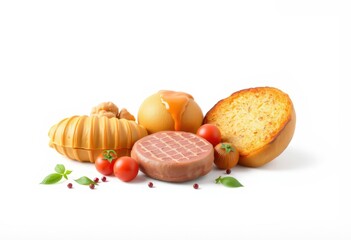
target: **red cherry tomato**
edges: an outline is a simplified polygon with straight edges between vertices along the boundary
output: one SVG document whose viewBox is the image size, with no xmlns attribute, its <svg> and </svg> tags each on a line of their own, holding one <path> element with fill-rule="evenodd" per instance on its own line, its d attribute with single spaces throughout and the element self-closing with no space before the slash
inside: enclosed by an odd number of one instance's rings
<svg viewBox="0 0 351 240">
<path fill-rule="evenodd" d="M 139 169 L 139 167 L 137 161 L 130 157 L 125 156 L 123 157 L 118 158 L 114 165 L 114 173 L 116 177 L 123 181 L 128 182 L 132 180 L 137 176 Z"/>
<path fill-rule="evenodd" d="M 198 129 L 197 134 L 199 136 L 205 139 L 209 142 L 214 146 L 215 146 L 221 142 L 221 133 L 217 126 L 210 124 L 204 124 Z"/>
<path fill-rule="evenodd" d="M 105 150 L 99 155 L 95 161 L 95 166 L 97 170 L 98 171 L 102 174 L 107 176 L 112 174 L 114 165 L 117 159 L 117 153 L 113 150 Z"/>
</svg>

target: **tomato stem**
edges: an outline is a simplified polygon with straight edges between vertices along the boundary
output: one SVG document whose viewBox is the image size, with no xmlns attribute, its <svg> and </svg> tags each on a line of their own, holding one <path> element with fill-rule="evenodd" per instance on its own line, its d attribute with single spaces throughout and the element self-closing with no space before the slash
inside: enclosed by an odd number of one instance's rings
<svg viewBox="0 0 351 240">
<path fill-rule="evenodd" d="M 105 150 L 103 153 L 103 157 L 111 163 L 116 156 L 118 154 L 113 150 Z"/>
<path fill-rule="evenodd" d="M 216 180 L 215 178 L 216 184 L 220 183 L 222 178 L 221 177 L 220 175 Z"/>
<path fill-rule="evenodd" d="M 225 149 L 226 153 L 228 153 L 232 151 L 234 152 L 235 149 L 229 144 L 225 143 L 222 143 L 221 148 L 224 149 Z"/>
</svg>

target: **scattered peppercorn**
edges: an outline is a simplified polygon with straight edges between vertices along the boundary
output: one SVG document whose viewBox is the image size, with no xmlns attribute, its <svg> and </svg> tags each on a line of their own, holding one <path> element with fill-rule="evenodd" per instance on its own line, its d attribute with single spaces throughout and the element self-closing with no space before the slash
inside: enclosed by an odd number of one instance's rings
<svg viewBox="0 0 351 240">
<path fill-rule="evenodd" d="M 94 178 L 94 182 L 97 183 L 99 182 L 99 178 L 95 177 L 97 178 Z"/>
<path fill-rule="evenodd" d="M 68 183 L 67 186 L 70 190 L 73 186 L 73 184 L 72 183 Z"/>
<path fill-rule="evenodd" d="M 230 174 L 231 172 L 230 168 L 229 170 L 228 168 L 226 171 L 226 174 Z"/>
<path fill-rule="evenodd" d="M 196 182 L 193 186 L 194 189 L 198 189 L 199 187 L 199 186 Z"/>
<path fill-rule="evenodd" d="M 92 183 L 88 186 L 92 189 L 94 189 L 95 188 L 95 184 Z"/>
<path fill-rule="evenodd" d="M 151 182 L 148 183 L 149 188 L 152 188 L 153 187 L 153 183 Z"/>
<path fill-rule="evenodd" d="M 104 176 L 100 179 L 104 182 L 108 181 L 106 180 L 108 179 Z"/>
</svg>

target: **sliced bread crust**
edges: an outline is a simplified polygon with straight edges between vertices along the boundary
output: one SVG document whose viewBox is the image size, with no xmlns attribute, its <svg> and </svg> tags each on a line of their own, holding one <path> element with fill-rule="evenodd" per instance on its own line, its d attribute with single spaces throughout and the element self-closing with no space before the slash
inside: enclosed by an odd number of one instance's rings
<svg viewBox="0 0 351 240">
<path fill-rule="evenodd" d="M 223 141 L 230 142 L 236 146 L 240 154 L 239 163 L 241 165 L 252 167 L 258 167 L 263 165 L 277 157 L 283 152 L 290 142 L 293 136 L 296 122 L 296 116 L 292 101 L 287 94 L 276 88 L 270 87 L 256 87 L 242 90 L 234 93 L 230 96 L 219 101 L 206 115 L 203 122 L 214 124 L 220 129 Z"/>
</svg>

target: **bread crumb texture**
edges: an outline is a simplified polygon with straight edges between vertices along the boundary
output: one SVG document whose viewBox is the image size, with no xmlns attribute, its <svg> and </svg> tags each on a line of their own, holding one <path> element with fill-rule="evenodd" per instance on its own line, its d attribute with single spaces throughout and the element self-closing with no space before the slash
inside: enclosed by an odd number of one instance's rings
<svg viewBox="0 0 351 240">
<path fill-rule="evenodd" d="M 234 143 L 241 155 L 246 155 L 263 147 L 273 141 L 279 134 L 290 120 L 293 109 L 292 103 L 288 95 L 278 89 L 270 87 L 259 87 L 242 90 L 234 93 L 229 97 L 218 102 L 207 114 L 204 121 L 206 123 L 211 123 L 217 125 L 221 131 L 222 137 L 222 141 Z"/>
</svg>

